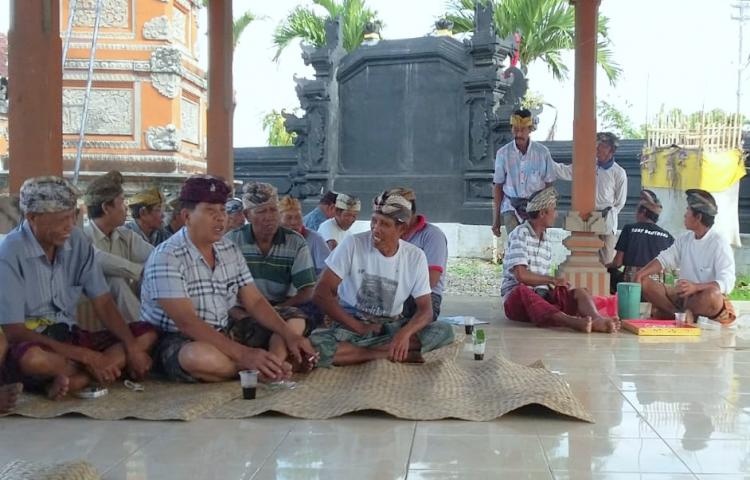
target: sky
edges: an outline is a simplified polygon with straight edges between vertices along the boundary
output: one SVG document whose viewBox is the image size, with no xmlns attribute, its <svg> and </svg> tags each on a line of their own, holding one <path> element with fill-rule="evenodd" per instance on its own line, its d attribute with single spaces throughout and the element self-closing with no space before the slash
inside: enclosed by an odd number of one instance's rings
<svg viewBox="0 0 750 480">
<path fill-rule="evenodd" d="M 616 86 L 610 86 L 602 71 L 598 70 L 597 95 L 627 112 L 637 126 L 644 123 L 663 107 L 694 111 L 718 108 L 734 112 L 736 103 L 738 52 L 738 23 L 731 20 L 733 0 L 601 0 L 600 13 L 608 17 L 614 58 L 623 68 L 623 73 Z M 262 117 L 271 110 L 292 109 L 299 106 L 295 91 L 294 77 L 312 77 L 314 71 L 303 64 L 299 43 L 291 44 L 276 63 L 273 59 L 272 35 L 275 28 L 296 5 L 310 5 L 311 1 L 289 0 L 260 1 L 254 0 L 233 0 L 235 17 L 248 9 L 260 18 L 246 30 L 235 53 L 234 66 L 237 106 L 235 111 L 234 142 L 236 147 L 265 145 L 266 136 L 261 127 Z M 433 23 L 445 10 L 445 0 L 366 0 L 384 22 L 383 37 L 389 39 L 419 37 L 431 31 Z M 559 114 L 556 139 L 563 140 L 572 138 L 573 114 L 573 52 L 562 55 L 571 70 L 571 78 L 563 82 L 555 81 L 541 61 L 530 65 L 529 78 L 531 90 L 540 93 L 546 102 L 556 106 Z M 743 71 L 743 91 L 742 112 L 750 117 L 750 67 Z M 541 115 L 538 136 L 542 140 L 554 117 L 554 111 L 548 107 Z M 0 31 L 8 30 L 8 0 L 0 0 Z M 750 21 L 745 26 L 744 43 L 745 59 L 750 53 Z M 200 48 L 202 64 L 207 65 L 205 34 Z M 204 9 L 200 23 L 204 30 L 207 22 Z"/>
</svg>

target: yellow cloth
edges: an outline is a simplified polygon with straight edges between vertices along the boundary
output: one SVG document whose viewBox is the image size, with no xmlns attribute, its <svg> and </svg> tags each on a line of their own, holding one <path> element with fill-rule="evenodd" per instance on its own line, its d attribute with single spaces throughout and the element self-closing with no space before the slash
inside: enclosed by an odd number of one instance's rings
<svg viewBox="0 0 750 480">
<path fill-rule="evenodd" d="M 44 318 L 27 318 L 24 323 L 25 327 L 29 330 L 36 331 L 41 328 L 49 326 L 54 324 L 55 322 L 51 320 Z"/>
<path fill-rule="evenodd" d="M 698 150 L 684 150 L 676 148 L 661 148 L 654 151 L 644 150 L 644 158 L 641 165 L 642 183 L 643 188 L 669 188 L 682 190 L 695 189 L 701 189 L 711 192 L 718 192 L 726 190 L 746 175 L 746 170 L 740 150 L 733 150 L 721 152 L 702 152 Z"/>
<path fill-rule="evenodd" d="M 511 126 L 524 127 L 533 127 L 533 117 L 522 117 L 519 115 L 512 115 L 510 120 Z"/>
<path fill-rule="evenodd" d="M 150 189 L 142 191 L 135 195 L 130 198 L 128 203 L 132 205 L 143 205 L 149 207 L 153 206 L 160 205 L 164 202 L 164 195 L 155 187 Z"/>
</svg>

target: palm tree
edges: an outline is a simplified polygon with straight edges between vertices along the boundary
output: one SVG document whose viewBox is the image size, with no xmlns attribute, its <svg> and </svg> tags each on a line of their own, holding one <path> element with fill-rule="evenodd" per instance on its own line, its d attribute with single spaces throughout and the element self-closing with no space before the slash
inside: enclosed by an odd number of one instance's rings
<svg viewBox="0 0 750 480">
<path fill-rule="evenodd" d="M 250 24 L 255 20 L 256 20 L 256 16 L 249 10 L 243 13 L 242 15 L 234 19 L 232 28 L 233 34 L 233 49 L 236 49 L 240 38 L 243 33 Z M 202 5 L 207 8 L 210 0 L 202 0 Z"/>
<path fill-rule="evenodd" d="M 530 64 L 537 60 L 544 61 L 554 78 L 561 81 L 568 78 L 569 69 L 562 61 L 561 52 L 574 49 L 575 35 L 575 12 L 568 0 L 449 0 L 446 18 L 454 23 L 454 33 L 473 32 L 475 7 L 478 2 L 491 2 L 493 6 L 493 21 L 497 34 L 502 38 L 506 38 L 518 32 L 521 36 L 519 54 L 522 71 L 526 74 Z M 598 25 L 599 36 L 597 54 L 597 61 L 604 71 L 611 85 L 615 85 L 623 69 L 614 61 L 608 34 L 608 18 L 600 14 Z"/>
<path fill-rule="evenodd" d="M 278 26 L 273 36 L 273 42 L 277 50 L 273 61 L 277 61 L 285 48 L 294 40 L 300 39 L 316 47 L 322 47 L 326 44 L 325 22 L 330 19 L 341 18 L 343 34 L 343 46 L 346 51 L 350 52 L 358 47 L 362 41 L 365 27 L 368 22 L 376 22 L 377 12 L 366 7 L 365 0 L 313 0 L 314 4 L 323 7 L 328 14 L 324 16 L 318 15 L 312 8 L 299 6 L 292 10 L 285 20 Z"/>
</svg>

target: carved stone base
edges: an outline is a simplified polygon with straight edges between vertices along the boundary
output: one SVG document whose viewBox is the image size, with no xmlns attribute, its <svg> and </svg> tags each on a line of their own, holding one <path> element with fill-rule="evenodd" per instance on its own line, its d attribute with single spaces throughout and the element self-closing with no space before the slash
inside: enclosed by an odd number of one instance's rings
<svg viewBox="0 0 750 480">
<path fill-rule="evenodd" d="M 571 252 L 570 256 L 560 266 L 560 271 L 574 288 L 586 288 L 593 295 L 609 295 L 610 281 L 609 274 L 600 261 L 598 253 L 605 243 L 598 238 L 599 230 L 603 230 L 604 223 L 599 213 L 595 211 L 586 221 L 582 220 L 578 212 L 570 212 L 565 222 L 566 228 L 573 230 L 570 236 L 562 242 Z"/>
</svg>

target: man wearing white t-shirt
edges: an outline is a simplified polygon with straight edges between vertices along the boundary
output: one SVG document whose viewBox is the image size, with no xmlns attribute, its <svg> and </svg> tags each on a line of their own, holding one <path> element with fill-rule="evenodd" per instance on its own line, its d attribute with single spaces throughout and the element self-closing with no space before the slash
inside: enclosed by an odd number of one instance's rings
<svg viewBox="0 0 750 480">
<path fill-rule="evenodd" d="M 319 226 L 318 231 L 326 242 L 330 250 L 334 250 L 344 239 L 349 233 L 348 231 L 357 219 L 361 206 L 360 200 L 355 197 L 340 193 L 336 197 L 336 209 L 333 217 L 325 221 Z"/>
<path fill-rule="evenodd" d="M 686 192 L 688 205 L 685 215 L 685 226 L 689 231 L 678 237 L 672 246 L 661 252 L 657 258 L 648 264 L 636 274 L 634 281 L 642 283 L 645 300 L 653 304 L 656 318 L 673 319 L 676 312 L 689 313 L 688 317 L 704 316 L 717 321 L 724 325 L 732 323 L 736 318 L 736 313 L 728 297 L 735 285 L 735 265 L 733 253 L 728 242 L 711 228 L 718 212 L 716 202 L 711 194 L 703 190 L 691 189 Z M 673 270 L 679 267 L 680 277 L 675 287 L 669 287 L 649 279 L 649 275 L 666 270 Z"/>
<path fill-rule="evenodd" d="M 431 293 L 427 261 L 424 253 L 419 248 L 400 239 L 411 216 L 411 203 L 403 197 L 386 191 L 374 199 L 371 231 L 348 236 L 326 260 L 327 267 L 314 291 L 314 301 L 333 321 L 333 327 L 315 331 L 310 337 L 311 342 L 320 355 L 319 366 L 356 364 L 380 358 L 389 358 L 393 361 L 419 363 L 423 362 L 422 354 L 453 342 L 453 331 L 451 325 L 432 321 Z M 415 298 L 416 312 L 410 319 L 402 316 L 403 303 L 410 296 Z"/>
</svg>

